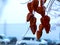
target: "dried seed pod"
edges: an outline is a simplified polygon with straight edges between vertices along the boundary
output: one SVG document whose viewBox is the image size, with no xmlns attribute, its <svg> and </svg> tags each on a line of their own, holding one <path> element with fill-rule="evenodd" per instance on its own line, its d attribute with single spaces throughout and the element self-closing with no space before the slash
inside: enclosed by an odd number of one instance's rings
<svg viewBox="0 0 60 45">
<path fill-rule="evenodd" d="M 27 22 L 31 20 L 29 19 L 34 16 L 32 13 L 28 13 L 26 19 L 27 17 L 26 21 L 27 19 Z"/>
<path fill-rule="evenodd" d="M 46 33 L 49 33 L 50 29 L 50 25 L 49 23 L 46 27 L 45 25 L 45 29 Z"/>
<path fill-rule="evenodd" d="M 33 7 L 32 2 L 31 2 L 27 4 L 28 9 L 31 14 L 33 10 Z"/>
<path fill-rule="evenodd" d="M 44 4 L 46 1 L 47 0 L 44 0 Z"/>
<path fill-rule="evenodd" d="M 30 25 L 35 25 L 36 23 L 36 17 L 32 16 L 30 19 Z"/>
<path fill-rule="evenodd" d="M 33 34 L 35 34 L 37 28 L 36 23 L 36 19 L 33 15 L 30 19 L 30 27 Z"/>
<path fill-rule="evenodd" d="M 50 17 L 46 15 L 45 16 L 41 18 L 41 22 L 43 25 L 44 26 L 48 25 L 50 21 Z"/>
<path fill-rule="evenodd" d="M 43 8 L 41 7 L 37 7 L 37 8 L 36 12 L 40 14 L 42 13 Z"/>
<path fill-rule="evenodd" d="M 50 17 L 46 15 L 45 16 L 44 20 L 47 22 L 50 22 Z"/>
<path fill-rule="evenodd" d="M 46 1 L 47 0 L 40 0 L 40 5 L 43 6 Z"/>
<path fill-rule="evenodd" d="M 42 31 L 40 32 L 41 31 L 37 31 L 36 36 L 38 40 L 40 39 L 42 35 Z"/>
<path fill-rule="evenodd" d="M 38 6 L 39 2 L 38 0 L 33 0 L 32 3 L 34 10 L 35 11 L 36 11 Z"/>
<path fill-rule="evenodd" d="M 33 34 L 35 34 L 37 27 L 37 25 L 32 25 L 34 26 L 30 26 L 30 28 Z"/>
<path fill-rule="evenodd" d="M 44 28 L 42 24 L 41 25 L 40 23 L 39 28 L 40 33 L 43 29 Z"/>
<path fill-rule="evenodd" d="M 39 40 L 41 38 L 43 29 L 44 28 L 42 24 L 39 25 L 39 30 L 37 32 L 37 39 Z"/>
<path fill-rule="evenodd" d="M 45 9 L 42 7 L 37 7 L 37 8 L 36 12 L 40 14 L 41 14 L 42 17 L 45 16 Z"/>
</svg>

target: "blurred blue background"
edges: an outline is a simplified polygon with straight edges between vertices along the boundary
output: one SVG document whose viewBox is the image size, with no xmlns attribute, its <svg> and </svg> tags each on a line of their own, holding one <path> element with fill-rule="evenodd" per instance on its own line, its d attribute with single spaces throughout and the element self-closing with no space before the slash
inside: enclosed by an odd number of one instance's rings
<svg viewBox="0 0 60 45">
<path fill-rule="evenodd" d="M 21 0 L 0 0 L 0 34 L 4 34 L 8 37 L 9 36 L 15 36 L 19 39 L 21 39 L 24 35 L 28 29 L 29 27 L 29 23 L 26 22 L 26 18 L 28 11 L 27 7 L 27 3 L 25 4 L 21 4 L 19 3 L 23 3 L 29 0 L 23 0 L 25 1 Z M 55 40 L 60 40 L 60 2 L 59 2 L 56 0 L 55 0 L 52 6 L 51 7 L 51 8 L 48 13 L 48 17 L 49 15 L 51 19 L 50 23 L 51 25 L 51 30 L 50 28 L 51 32 L 48 34 L 46 34 L 45 30 L 43 30 L 43 34 L 41 38 Z M 39 26 L 40 22 L 40 20 L 41 16 L 37 13 L 35 11 L 35 16 L 37 19 L 37 26 Z M 30 32 L 30 28 L 28 32 L 25 36 L 30 36 L 35 37 L 37 36 L 33 35 L 31 31 Z M 47 6 L 49 2 L 49 0 L 48 0 L 45 5 L 47 8 L 46 13 L 47 15 L 47 11 L 49 8 Z"/>
</svg>

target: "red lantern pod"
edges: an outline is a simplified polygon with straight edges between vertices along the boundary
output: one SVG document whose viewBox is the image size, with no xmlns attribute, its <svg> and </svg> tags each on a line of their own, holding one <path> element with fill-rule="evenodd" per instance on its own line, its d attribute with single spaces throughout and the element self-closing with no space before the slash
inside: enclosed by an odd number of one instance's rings
<svg viewBox="0 0 60 45">
<path fill-rule="evenodd" d="M 43 0 L 40 0 L 40 6 L 42 7 L 44 3 Z"/>
<path fill-rule="evenodd" d="M 35 11 L 36 11 L 38 6 L 39 2 L 38 0 L 33 0 L 32 3 L 34 10 Z"/>
<path fill-rule="evenodd" d="M 33 7 L 32 2 L 31 2 L 27 4 L 28 9 L 31 14 L 33 10 Z"/>
<path fill-rule="evenodd" d="M 44 4 L 46 1 L 47 0 L 44 0 Z"/>
<path fill-rule="evenodd" d="M 37 27 L 36 25 L 32 25 L 34 26 L 30 26 L 30 28 L 33 34 L 35 34 Z"/>
<path fill-rule="evenodd" d="M 26 19 L 27 17 L 26 21 L 27 19 L 27 23 L 33 15 L 32 13 L 28 13 Z"/>
<path fill-rule="evenodd" d="M 41 19 L 40 19 L 43 26 L 47 25 L 46 24 L 43 16 Z"/>
<path fill-rule="evenodd" d="M 43 8 L 41 7 L 37 7 L 37 8 L 36 12 L 40 14 L 42 13 Z"/>
<path fill-rule="evenodd" d="M 41 14 L 42 17 L 45 16 L 45 11 L 43 7 L 37 7 L 37 8 L 36 12 L 40 14 Z"/>
<path fill-rule="evenodd" d="M 40 5 L 43 6 L 46 1 L 47 0 L 40 0 Z"/>
<path fill-rule="evenodd" d="M 36 35 L 38 40 L 41 38 L 43 29 L 44 28 L 42 24 L 39 25 L 39 30 L 37 31 L 37 35 Z"/>
<path fill-rule="evenodd" d="M 49 23 L 50 21 L 50 17 L 46 15 L 45 14 L 44 20 Z"/>
<path fill-rule="evenodd" d="M 33 34 L 35 34 L 37 28 L 36 23 L 36 19 L 33 15 L 30 20 L 30 27 Z"/>
<path fill-rule="evenodd" d="M 36 19 L 33 15 L 30 19 L 30 27 L 33 34 L 35 34 L 37 28 L 36 23 Z"/>
<path fill-rule="evenodd" d="M 30 20 L 30 25 L 36 25 L 36 19 L 33 15 Z"/>
<path fill-rule="evenodd" d="M 38 40 L 40 39 L 42 35 L 42 31 L 40 32 L 41 31 L 37 31 L 36 36 Z"/>
<path fill-rule="evenodd" d="M 50 24 L 46 26 L 45 25 L 45 29 L 46 33 L 49 33 L 50 29 Z"/>
<path fill-rule="evenodd" d="M 41 22 L 43 25 L 44 26 L 48 25 L 50 21 L 50 17 L 46 15 L 47 16 L 45 16 L 41 18 Z"/>
<path fill-rule="evenodd" d="M 42 24 L 41 25 L 40 23 L 39 28 L 40 33 L 43 29 L 44 28 Z"/>
</svg>

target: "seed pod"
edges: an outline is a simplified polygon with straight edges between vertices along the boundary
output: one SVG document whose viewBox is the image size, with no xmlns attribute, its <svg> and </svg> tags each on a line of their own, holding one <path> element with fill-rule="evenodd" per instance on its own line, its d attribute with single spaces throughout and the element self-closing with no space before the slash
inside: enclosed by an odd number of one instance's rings
<svg viewBox="0 0 60 45">
<path fill-rule="evenodd" d="M 46 1 L 47 0 L 44 0 L 44 4 Z"/>
<path fill-rule="evenodd" d="M 40 5 L 43 6 L 46 1 L 47 0 L 40 0 Z"/>
<path fill-rule="evenodd" d="M 39 28 L 40 33 L 43 29 L 44 28 L 42 24 L 41 25 L 40 23 Z"/>
<path fill-rule="evenodd" d="M 30 25 L 36 25 L 36 17 L 32 16 L 30 20 Z"/>
<path fill-rule="evenodd" d="M 46 33 L 49 33 L 50 29 L 50 25 L 49 23 L 46 27 L 45 25 L 45 29 Z"/>
<path fill-rule="evenodd" d="M 31 2 L 27 4 L 28 9 L 31 14 L 33 10 L 33 9 L 32 5 L 33 7 L 32 2 Z"/>
<path fill-rule="evenodd" d="M 50 17 L 46 15 L 45 16 L 44 20 L 47 22 L 50 22 Z"/>
<path fill-rule="evenodd" d="M 32 25 L 34 26 L 30 26 L 30 28 L 33 34 L 35 34 L 37 27 L 36 25 Z"/>
<path fill-rule="evenodd" d="M 36 23 L 36 19 L 33 15 L 30 19 L 30 27 L 33 34 L 35 34 L 37 28 Z"/>
<path fill-rule="evenodd" d="M 50 21 L 50 17 L 46 15 L 47 16 L 45 16 L 41 18 L 41 23 L 44 25 L 42 26 L 48 25 Z"/>
<path fill-rule="evenodd" d="M 26 18 L 28 19 L 26 19 L 27 21 L 28 22 L 32 16 L 35 16 L 31 13 L 28 13 Z"/>
<path fill-rule="evenodd" d="M 38 6 L 39 2 L 38 0 L 33 0 L 32 3 L 34 10 L 35 11 L 36 11 Z"/>
<path fill-rule="evenodd" d="M 36 36 L 38 40 L 40 39 L 42 35 L 42 31 L 40 32 L 41 31 L 37 31 Z"/>
<path fill-rule="evenodd" d="M 37 7 L 37 8 L 36 12 L 40 14 L 41 14 L 42 17 L 45 16 L 45 9 L 42 7 Z"/>
<path fill-rule="evenodd" d="M 39 30 L 37 32 L 37 39 L 39 40 L 41 38 L 43 29 L 43 25 L 41 23 L 39 26 Z"/>
</svg>

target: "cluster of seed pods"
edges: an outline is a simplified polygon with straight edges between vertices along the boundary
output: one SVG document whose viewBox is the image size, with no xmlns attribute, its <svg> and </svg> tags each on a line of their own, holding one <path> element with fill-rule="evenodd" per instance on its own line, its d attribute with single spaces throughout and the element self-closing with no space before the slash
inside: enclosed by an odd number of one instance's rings
<svg viewBox="0 0 60 45">
<path fill-rule="evenodd" d="M 39 5 L 39 1 L 37 0 L 33 0 L 33 1 L 28 3 L 27 5 L 29 12 L 27 15 L 27 22 L 30 22 L 30 28 L 33 34 L 37 33 L 36 34 L 36 36 L 38 40 L 41 38 L 43 29 L 45 28 L 46 33 L 49 33 L 50 29 L 50 22 L 49 24 L 50 20 L 50 17 L 46 15 L 45 14 L 45 7 L 42 5 L 47 1 L 45 0 L 40 0 L 40 6 L 37 5 Z M 33 12 L 34 11 L 38 13 L 42 16 L 40 20 L 41 22 L 41 24 L 39 26 L 39 30 L 37 30 L 36 20 L 36 16 L 35 18 Z"/>
<path fill-rule="evenodd" d="M 36 21 L 36 17 L 34 17 L 34 14 L 30 13 L 28 13 L 27 18 L 27 22 L 30 21 L 30 27 L 33 34 L 35 34 L 36 30 L 37 30 Z"/>
</svg>

